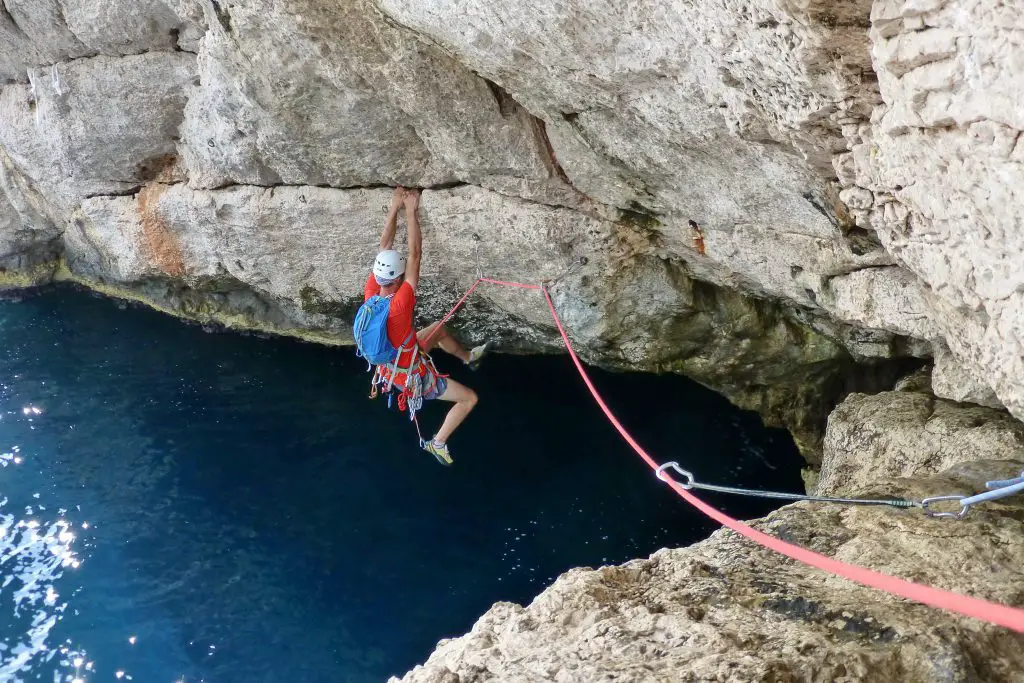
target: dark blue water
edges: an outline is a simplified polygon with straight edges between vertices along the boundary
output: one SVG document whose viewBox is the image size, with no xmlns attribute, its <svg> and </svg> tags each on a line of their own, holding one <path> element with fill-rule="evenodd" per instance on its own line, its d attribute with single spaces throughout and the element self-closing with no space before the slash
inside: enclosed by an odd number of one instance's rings
<svg viewBox="0 0 1024 683">
<path fill-rule="evenodd" d="M 454 373 L 480 390 L 481 405 L 451 442 L 457 465 L 448 470 L 417 449 L 411 424 L 365 397 L 369 378 L 351 352 L 284 340 L 207 333 L 157 314 L 64 289 L 0 307 L 0 680 L 86 681 L 341 682 L 380 681 L 425 659 L 438 639 L 462 633 L 496 600 L 527 602 L 561 572 L 575 566 L 615 563 L 704 537 L 714 528 L 661 485 L 606 424 L 565 358 L 489 358 L 480 373 Z M 702 478 L 726 483 L 798 490 L 800 461 L 787 435 L 762 429 L 759 419 L 687 380 L 593 373 L 626 425 L 657 455 L 690 463 Z M 771 507 L 758 501 L 719 498 L 714 501 L 740 517 L 762 514 Z M 424 421 L 436 425 L 441 407 L 429 406 Z"/>
</svg>

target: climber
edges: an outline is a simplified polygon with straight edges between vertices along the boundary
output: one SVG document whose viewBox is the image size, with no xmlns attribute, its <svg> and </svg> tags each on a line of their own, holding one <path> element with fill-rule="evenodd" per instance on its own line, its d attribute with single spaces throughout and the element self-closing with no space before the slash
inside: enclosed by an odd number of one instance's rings
<svg viewBox="0 0 1024 683">
<path fill-rule="evenodd" d="M 393 386 L 410 397 L 454 403 L 434 437 L 422 445 L 442 464 L 450 466 L 453 462 L 447 443 L 452 434 L 476 405 L 478 398 L 473 390 L 438 373 L 429 355 L 430 351 L 438 347 L 476 369 L 489 345 L 484 344 L 467 351 L 439 321 L 413 334 L 414 310 L 420 272 L 422 236 L 418 219 L 419 191 L 397 187 L 394 192 L 372 271 L 364 286 L 364 303 L 356 317 L 355 334 L 360 353 L 376 367 L 375 385 Z M 408 232 L 408 258 L 393 249 L 398 213 L 404 203 Z M 376 326 L 382 347 L 388 347 L 383 353 L 373 345 L 372 334 Z M 374 325 L 373 314 L 386 312 L 386 340 L 381 319 Z"/>
</svg>

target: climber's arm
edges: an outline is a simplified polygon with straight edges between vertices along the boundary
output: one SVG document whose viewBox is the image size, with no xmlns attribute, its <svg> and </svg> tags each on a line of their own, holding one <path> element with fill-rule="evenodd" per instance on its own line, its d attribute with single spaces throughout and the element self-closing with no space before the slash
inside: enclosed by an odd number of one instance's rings
<svg viewBox="0 0 1024 683">
<path fill-rule="evenodd" d="M 397 215 L 402 205 L 405 194 L 405 189 L 399 186 L 395 188 L 392 199 L 391 205 L 386 219 L 385 226 L 380 239 L 379 250 L 382 251 L 392 249 L 397 228 Z"/>
<path fill-rule="evenodd" d="M 420 195 L 419 190 L 410 190 L 406 192 L 404 200 L 406 211 L 408 234 L 408 253 L 405 279 L 413 289 L 417 290 L 422 254 L 422 237 L 418 217 L 418 210 Z"/>
</svg>

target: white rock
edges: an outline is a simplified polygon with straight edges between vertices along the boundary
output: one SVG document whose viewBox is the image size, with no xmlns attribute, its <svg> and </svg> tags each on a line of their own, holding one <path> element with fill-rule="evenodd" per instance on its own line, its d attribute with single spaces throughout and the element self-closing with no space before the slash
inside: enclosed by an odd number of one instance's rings
<svg viewBox="0 0 1024 683">
<path fill-rule="evenodd" d="M 0 12 L 0 82 L 27 82 L 27 69 L 51 66 L 55 63 L 102 54 L 114 56 L 136 54 L 153 50 L 173 50 L 179 47 L 193 51 L 202 31 L 202 12 L 194 0 L 6 0 Z"/>
<path fill-rule="evenodd" d="M 861 326 L 889 331 L 898 334 L 924 340 L 937 340 L 942 338 L 942 331 L 931 319 L 932 310 L 925 297 L 918 279 L 900 267 L 891 266 L 864 269 L 832 278 L 828 284 L 832 298 L 827 304 L 828 310 L 841 320 Z"/>
<path fill-rule="evenodd" d="M 726 0 L 718 5 L 531 0 L 515 7 L 474 0 L 457 6 L 361 0 L 330 6 L 305 0 L 217 3 L 206 0 L 70 0 L 10 1 L 0 27 L 11 40 L 0 48 L 0 64 L 16 82 L 0 91 L 0 144 L 24 181 L 46 196 L 42 213 L 67 225 L 68 251 L 89 276 L 134 283 L 177 260 L 174 253 L 132 261 L 133 222 L 118 218 L 99 226 L 93 196 L 131 193 L 153 180 L 204 190 L 237 184 L 353 187 L 461 182 L 546 204 L 582 209 L 581 221 L 605 218 L 591 269 L 609 281 L 580 277 L 556 292 L 603 355 L 632 364 L 670 356 L 657 337 L 674 338 L 657 319 L 690 314 L 692 277 L 783 304 L 861 358 L 921 347 L 923 338 L 946 344 L 960 366 L 971 367 L 1011 410 L 1024 415 L 1024 362 L 1021 351 L 1021 240 L 1013 78 L 1019 48 L 1008 36 L 1020 17 L 982 2 L 874 2 L 872 35 L 865 36 L 868 1 L 843 4 Z M 198 223 L 174 214 L 168 229 L 201 256 L 181 263 L 208 278 L 237 275 L 208 268 L 235 228 L 206 217 Z M 296 302 L 296 267 L 309 253 L 283 246 L 283 271 L 238 281 L 265 295 Z M 605 318 L 625 307 L 608 288 L 648 295 L 660 308 L 621 336 Z M 439 224 L 462 225 L 463 215 L 502 222 L 498 201 L 481 210 L 436 207 Z M 475 232 L 453 228 L 438 244 L 462 260 L 481 247 L 460 241 Z M 659 259 L 670 268 L 615 280 L 615 270 L 629 267 L 619 248 L 649 269 Z M 539 325 L 538 316 L 510 299 L 499 310 Z M 86 236 L 112 254 L 107 274 L 90 254 Z M 260 190 L 242 196 L 237 211 L 251 221 Z M 470 277 L 460 270 L 446 286 L 455 289 Z M 90 57 L 96 53 L 150 52 L 130 57 Z M 353 240 L 364 240 L 365 227 L 350 222 Z M 172 51 L 177 45 L 200 52 L 198 58 Z M 875 242 L 853 223 L 879 231 Z M 915 339 L 895 344 L 893 333 Z"/>
<path fill-rule="evenodd" d="M 30 271 L 37 266 L 54 260 L 60 249 L 60 241 L 63 225 L 60 214 L 37 190 L 20 171 L 6 153 L 0 147 L 0 268 L 13 271 Z"/>
<path fill-rule="evenodd" d="M 300 308 L 309 298 L 348 305 L 360 299 L 390 199 L 389 190 L 341 190 L 311 187 L 258 188 L 242 187 L 211 191 L 153 184 L 134 197 L 96 198 L 83 203 L 84 221 L 71 248 L 71 266 L 83 275 L 129 283 L 158 273 L 192 282 L 226 277 Z M 469 287 L 479 274 L 532 283 L 565 275 L 577 256 L 608 235 L 610 225 L 567 209 L 557 209 L 509 198 L 474 187 L 424 193 L 421 208 L 422 227 L 426 236 L 423 277 L 426 288 L 450 288 L 454 294 Z M 495 302 L 509 314 L 550 327 L 550 318 L 540 294 L 481 286 L 478 297 Z"/>
<path fill-rule="evenodd" d="M 25 69 L 51 64 L 59 61 L 93 55 L 94 51 L 80 41 L 68 27 L 62 14 L 63 4 L 60 0 L 5 0 L 0 7 L 0 44 L 0 83 L 7 81 L 25 82 Z"/>
<path fill-rule="evenodd" d="M 871 36 L 881 92 L 886 102 L 873 117 L 877 121 L 858 168 L 857 184 L 894 195 L 898 201 L 873 212 L 872 222 L 887 250 L 929 286 L 932 315 L 958 365 L 975 368 L 1003 403 L 1018 417 L 1024 417 L 1024 235 L 1024 205 L 1020 188 L 1024 187 L 1024 156 L 1017 143 L 1024 124 L 1016 75 L 1024 65 L 1024 45 L 1016 38 L 1024 26 L 1024 16 L 1011 7 L 978 0 L 960 3 L 936 0 L 925 5 L 890 0 L 875 3 Z M 939 371 L 939 388 L 945 393 L 991 401 L 973 391 L 957 392 L 944 384 L 944 370 Z"/>
<path fill-rule="evenodd" d="M 979 460 L 1024 460 L 1024 426 L 1004 412 L 978 406 L 964 406 L 916 392 L 887 392 L 875 395 L 852 394 L 830 414 L 824 445 L 823 464 L 816 494 L 831 496 L 884 487 L 888 481 L 900 477 L 939 473 L 956 465 Z"/>
<path fill-rule="evenodd" d="M 540 125 L 521 107 L 440 50 L 383 20 L 365 0 L 332 5 L 305 2 L 237 3 L 220 6 L 219 21 L 202 42 L 200 64 L 202 87 L 189 104 L 183 129 L 185 152 L 193 186 L 209 189 L 229 183 L 330 185 L 336 187 L 398 183 L 425 186 L 461 180 L 562 204 L 579 202 L 553 168 Z"/>
<path fill-rule="evenodd" d="M 178 36 L 183 27 L 182 20 L 164 0 L 60 0 L 61 15 L 69 31 L 82 43 L 96 53 L 115 56 L 133 54 L 154 50 L 174 50 L 177 46 Z"/>
<path fill-rule="evenodd" d="M 146 257 L 148 246 L 137 206 L 137 200 L 133 197 L 103 197 L 83 200 L 81 209 L 72 220 L 65 234 L 66 257 L 69 268 L 80 275 L 126 282 L 139 280 L 161 274 L 160 269 Z"/>
<path fill-rule="evenodd" d="M 151 179 L 173 180 L 176 176 L 176 140 L 186 97 L 185 91 L 194 77 L 195 57 L 186 53 L 156 52 L 124 58 L 99 57 L 58 65 L 56 81 L 50 69 L 30 70 L 35 87 L 14 84 L 0 90 L 0 144 L 24 173 L 70 213 L 88 195 L 120 193 Z"/>
<path fill-rule="evenodd" d="M 936 396 L 960 402 L 967 402 L 995 408 L 1003 407 L 993 391 L 976 371 L 969 368 L 960 362 L 944 345 L 937 345 L 934 357 L 934 366 L 931 377 L 931 387 Z"/>
<path fill-rule="evenodd" d="M 872 207 L 874 203 L 874 197 L 870 191 L 859 187 L 854 187 L 841 191 L 840 196 L 841 200 L 851 209 L 868 209 Z"/>
<path fill-rule="evenodd" d="M 556 157 L 575 186 L 595 200 L 660 216 L 663 248 L 690 262 L 697 276 L 717 283 L 738 284 L 763 296 L 780 297 L 813 307 L 820 280 L 870 263 L 852 254 L 841 231 L 832 223 L 833 206 L 826 200 L 832 155 L 844 148 L 839 123 L 866 119 L 875 100 L 861 73 L 871 64 L 862 34 L 858 34 L 853 19 L 869 5 L 833 10 L 834 29 L 813 21 L 816 10 L 769 2 L 730 1 L 714 6 L 646 1 L 631 3 L 533 0 L 512 6 L 478 0 L 454 5 L 379 0 L 379 6 L 401 23 L 436 40 L 477 71 L 500 84 L 520 102 L 546 120 Z M 688 220 L 695 220 L 706 236 L 707 258 L 695 260 Z M 798 284 L 790 273 L 795 264 L 805 273 Z"/>
</svg>

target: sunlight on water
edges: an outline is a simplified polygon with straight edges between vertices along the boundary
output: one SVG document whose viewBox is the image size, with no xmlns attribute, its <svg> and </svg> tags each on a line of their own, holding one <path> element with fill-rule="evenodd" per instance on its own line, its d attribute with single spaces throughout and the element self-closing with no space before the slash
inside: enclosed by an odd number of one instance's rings
<svg viewBox="0 0 1024 683">
<path fill-rule="evenodd" d="M 37 516 L 32 506 L 26 507 L 22 518 L 8 511 L 8 498 L 0 499 L 0 575 L 4 576 L 0 590 L 0 623 L 4 624 L 0 646 L 0 681 L 20 680 L 41 663 L 56 660 L 59 666 L 54 676 L 55 683 L 66 681 L 86 681 L 85 676 L 93 668 L 83 652 L 66 643 L 58 645 L 49 641 L 51 633 L 68 608 L 68 601 L 61 596 L 60 583 L 66 571 L 77 569 L 82 563 L 72 546 L 76 541 L 71 522 L 63 517 L 63 510 L 58 511 L 58 518 L 48 520 Z M 24 462 L 16 449 L 0 455 L 0 465 L 6 467 Z"/>
</svg>

